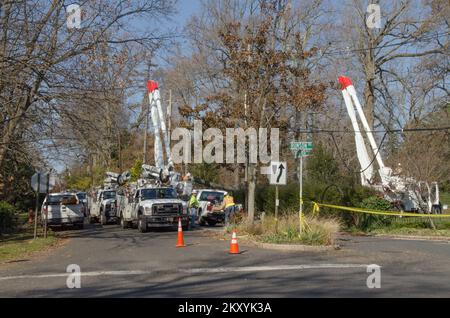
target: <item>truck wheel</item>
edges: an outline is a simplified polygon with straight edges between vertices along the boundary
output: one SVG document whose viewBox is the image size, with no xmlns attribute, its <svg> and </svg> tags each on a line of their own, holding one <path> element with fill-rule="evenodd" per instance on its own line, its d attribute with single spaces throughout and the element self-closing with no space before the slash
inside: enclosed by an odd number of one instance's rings
<svg viewBox="0 0 450 318">
<path fill-rule="evenodd" d="M 123 217 L 121 217 L 120 220 L 120 225 L 122 229 L 124 229 L 128 228 L 128 222 L 125 221 Z"/>
<path fill-rule="evenodd" d="M 138 223 L 138 228 L 139 232 L 143 233 L 147 232 L 147 225 L 146 221 L 142 218 L 139 218 Z"/>
<path fill-rule="evenodd" d="M 206 224 L 205 220 L 202 218 L 199 220 L 199 224 L 202 226 L 205 226 Z"/>
<path fill-rule="evenodd" d="M 106 225 L 107 221 L 106 223 L 106 219 L 105 215 L 102 214 L 100 217 L 100 221 L 101 225 Z"/>
<path fill-rule="evenodd" d="M 215 221 L 208 221 L 208 225 L 212 227 L 216 225 L 217 222 Z"/>
</svg>

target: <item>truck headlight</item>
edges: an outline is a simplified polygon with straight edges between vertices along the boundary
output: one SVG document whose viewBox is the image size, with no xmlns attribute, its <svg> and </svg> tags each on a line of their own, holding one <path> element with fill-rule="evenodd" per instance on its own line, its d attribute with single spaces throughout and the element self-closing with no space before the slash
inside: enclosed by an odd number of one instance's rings
<svg viewBox="0 0 450 318">
<path fill-rule="evenodd" d="M 150 208 L 152 207 L 145 207 L 144 210 L 145 214 L 151 214 L 152 209 Z"/>
</svg>

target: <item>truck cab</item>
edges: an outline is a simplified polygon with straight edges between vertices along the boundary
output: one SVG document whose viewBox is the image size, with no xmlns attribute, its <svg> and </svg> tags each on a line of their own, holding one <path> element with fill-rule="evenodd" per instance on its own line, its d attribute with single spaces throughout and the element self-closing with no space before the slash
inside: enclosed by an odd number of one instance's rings
<svg viewBox="0 0 450 318">
<path fill-rule="evenodd" d="M 116 201 L 117 191 L 114 189 L 101 189 L 88 201 L 89 205 L 89 217 L 90 223 L 99 222 L 104 225 L 110 222 L 118 222 L 117 207 L 117 199 Z"/>
<path fill-rule="evenodd" d="M 177 194 L 174 188 L 170 187 L 152 187 L 139 187 L 135 190 L 130 192 L 128 195 L 124 194 L 119 200 L 119 205 L 120 221 L 122 228 L 126 228 L 135 224 L 140 232 L 145 232 L 150 228 L 168 228 L 177 226 L 180 217 L 183 228 L 187 229 L 189 220 L 187 210 L 187 206 L 185 202 L 177 198 Z"/>
</svg>

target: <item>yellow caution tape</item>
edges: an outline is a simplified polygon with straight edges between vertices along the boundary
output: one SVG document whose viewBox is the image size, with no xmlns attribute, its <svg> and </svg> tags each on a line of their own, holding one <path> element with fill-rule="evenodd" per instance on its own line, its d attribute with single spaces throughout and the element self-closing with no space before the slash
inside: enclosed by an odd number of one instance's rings
<svg viewBox="0 0 450 318">
<path fill-rule="evenodd" d="M 318 215 L 320 211 L 320 207 L 318 203 L 314 202 L 312 202 L 313 204 L 313 210 L 312 212 L 313 216 L 317 216 Z"/>
<path fill-rule="evenodd" d="M 381 211 L 351 207 L 342 206 L 312 202 L 313 206 L 313 214 L 319 213 L 320 207 L 327 207 L 342 210 L 353 212 L 372 214 L 378 215 L 397 216 L 401 216 L 422 217 L 432 217 L 437 218 L 446 217 L 450 217 L 450 214 L 425 214 L 413 213 L 393 211 Z"/>
</svg>

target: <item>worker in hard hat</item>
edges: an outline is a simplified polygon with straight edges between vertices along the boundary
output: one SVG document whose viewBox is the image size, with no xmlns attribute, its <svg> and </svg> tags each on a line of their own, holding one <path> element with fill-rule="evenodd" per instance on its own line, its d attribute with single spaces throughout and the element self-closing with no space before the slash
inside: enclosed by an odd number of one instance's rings
<svg viewBox="0 0 450 318">
<path fill-rule="evenodd" d="M 197 190 L 193 190 L 190 198 L 188 204 L 191 219 L 190 226 L 192 228 L 196 226 L 195 222 L 197 214 L 197 210 L 199 206 L 199 202 L 197 198 Z"/>
<path fill-rule="evenodd" d="M 225 216 L 225 226 L 228 226 L 229 224 L 230 217 L 234 214 L 235 206 L 234 200 L 232 192 L 228 192 L 224 197 L 223 204 Z"/>
</svg>

